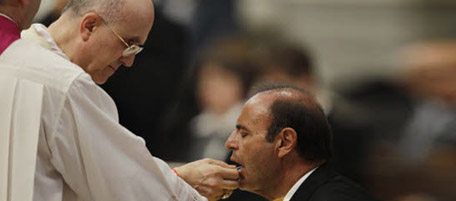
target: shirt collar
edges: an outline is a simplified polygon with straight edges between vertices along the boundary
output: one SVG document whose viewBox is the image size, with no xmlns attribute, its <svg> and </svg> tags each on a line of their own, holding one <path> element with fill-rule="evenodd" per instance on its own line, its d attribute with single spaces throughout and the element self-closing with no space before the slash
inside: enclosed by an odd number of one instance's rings
<svg viewBox="0 0 456 201">
<path fill-rule="evenodd" d="M 290 201 L 293 196 L 298 189 L 305 180 L 319 167 L 315 167 L 315 168 L 311 170 L 308 172 L 298 180 L 288 192 L 284 198 L 283 201 Z"/>
<path fill-rule="evenodd" d="M 40 24 L 36 23 L 38 24 L 33 24 L 32 27 L 39 35 L 41 37 L 49 44 L 50 51 L 55 53 L 60 56 L 68 60 L 70 60 L 68 56 L 64 53 L 56 43 L 52 36 L 51 35 L 48 31 L 47 27 L 41 24 Z"/>
</svg>

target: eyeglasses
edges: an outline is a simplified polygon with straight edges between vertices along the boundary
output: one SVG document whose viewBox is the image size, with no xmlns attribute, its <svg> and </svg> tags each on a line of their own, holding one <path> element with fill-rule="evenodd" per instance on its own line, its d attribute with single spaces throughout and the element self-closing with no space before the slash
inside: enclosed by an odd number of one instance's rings
<svg viewBox="0 0 456 201">
<path fill-rule="evenodd" d="M 127 48 L 122 52 L 122 56 L 124 57 L 128 57 L 132 55 L 135 55 L 139 53 L 143 50 L 143 47 L 136 45 L 130 45 L 115 31 L 103 20 L 102 20 L 105 25 L 118 37 Z"/>
</svg>

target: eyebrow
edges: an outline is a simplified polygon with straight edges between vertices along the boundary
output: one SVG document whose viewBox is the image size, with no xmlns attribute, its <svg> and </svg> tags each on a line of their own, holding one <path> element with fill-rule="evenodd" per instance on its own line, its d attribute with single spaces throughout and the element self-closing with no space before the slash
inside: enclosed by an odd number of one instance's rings
<svg viewBox="0 0 456 201">
<path fill-rule="evenodd" d="M 237 124 L 236 127 L 236 129 L 240 130 L 244 130 L 248 132 L 250 132 L 250 130 L 246 128 L 246 127 L 239 124 Z"/>
<path fill-rule="evenodd" d="M 136 44 L 141 47 L 145 46 L 143 45 L 145 44 L 141 44 L 141 41 L 139 37 L 135 37 L 131 38 L 124 38 L 125 41 L 130 45 L 132 45 L 131 42 L 135 42 L 133 43 Z"/>
<path fill-rule="evenodd" d="M 141 43 L 140 39 L 138 38 L 140 37 L 136 37 L 132 39 L 132 40 L 138 44 L 140 46 L 144 46 L 144 43 Z"/>
</svg>

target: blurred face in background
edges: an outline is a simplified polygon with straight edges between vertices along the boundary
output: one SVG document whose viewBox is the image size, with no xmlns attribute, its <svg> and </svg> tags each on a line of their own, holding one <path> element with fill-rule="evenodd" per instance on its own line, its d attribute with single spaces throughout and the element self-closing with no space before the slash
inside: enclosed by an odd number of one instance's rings
<svg viewBox="0 0 456 201">
<path fill-rule="evenodd" d="M 450 66 L 446 67 L 442 67 L 424 70 L 417 70 L 412 73 L 412 88 L 420 94 L 426 97 L 432 99 L 438 99 L 443 101 L 448 104 L 456 105 L 456 66 Z"/>
<path fill-rule="evenodd" d="M 405 82 L 408 88 L 414 93 L 422 98 L 439 100 L 451 105 L 456 105 L 456 42 L 447 41 L 445 42 L 433 42 L 420 44 L 410 47 L 403 52 L 401 59 L 402 66 L 405 70 Z"/>
<path fill-rule="evenodd" d="M 221 114 L 225 112 L 238 103 L 243 100 L 243 87 L 241 79 L 235 74 L 216 64 L 210 63 L 202 66 L 198 76 L 197 87 L 197 94 L 200 105 L 205 110 L 213 112 L 217 114 Z"/>
</svg>

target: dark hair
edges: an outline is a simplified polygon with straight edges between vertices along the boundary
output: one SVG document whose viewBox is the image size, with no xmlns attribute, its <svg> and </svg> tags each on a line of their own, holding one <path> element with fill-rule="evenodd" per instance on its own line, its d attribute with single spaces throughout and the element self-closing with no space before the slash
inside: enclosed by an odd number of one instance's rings
<svg viewBox="0 0 456 201">
<path fill-rule="evenodd" d="M 280 44 L 272 46 L 266 59 L 268 63 L 267 67 L 272 68 L 281 68 L 284 72 L 293 77 L 298 77 L 302 75 L 313 75 L 314 71 L 312 61 L 310 54 L 307 50 L 302 47 L 293 44 L 289 44 L 283 43 L 285 44 Z"/>
<path fill-rule="evenodd" d="M 329 123 L 322 109 L 310 93 L 303 89 L 291 86 L 281 85 L 277 85 L 270 91 L 288 91 L 297 95 L 296 96 L 288 97 L 284 97 L 278 96 L 270 106 L 271 121 L 266 138 L 267 141 L 272 141 L 283 128 L 289 127 L 294 129 L 297 134 L 297 145 L 300 156 L 307 161 L 311 162 L 315 162 L 323 160 L 329 160 L 332 154 L 332 135 Z"/>
</svg>

